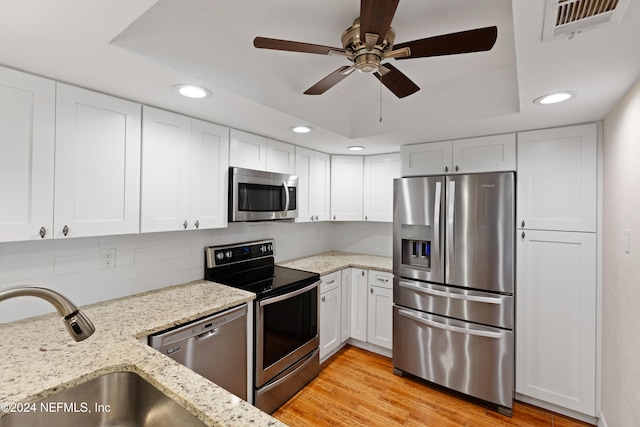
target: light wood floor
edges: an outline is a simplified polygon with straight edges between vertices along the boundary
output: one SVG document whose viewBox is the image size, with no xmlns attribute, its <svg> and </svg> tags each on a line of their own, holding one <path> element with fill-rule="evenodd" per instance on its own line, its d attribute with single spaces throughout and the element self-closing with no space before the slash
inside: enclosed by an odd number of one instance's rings
<svg viewBox="0 0 640 427">
<path fill-rule="evenodd" d="M 271 415 L 292 427 L 313 426 L 424 426 L 447 427 L 470 426 L 476 427 L 519 426 L 583 427 L 587 424 L 527 405 L 514 402 L 513 419 L 503 416 L 485 407 L 480 403 L 443 390 L 439 387 L 429 385 L 423 381 L 410 376 L 400 377 L 393 374 L 391 359 L 351 346 L 347 346 L 322 364 L 319 376 L 280 408 Z"/>
</svg>

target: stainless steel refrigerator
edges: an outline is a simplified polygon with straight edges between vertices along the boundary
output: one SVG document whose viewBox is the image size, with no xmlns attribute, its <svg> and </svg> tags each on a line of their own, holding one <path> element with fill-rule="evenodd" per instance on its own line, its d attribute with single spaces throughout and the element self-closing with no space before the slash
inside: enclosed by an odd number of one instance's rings
<svg viewBox="0 0 640 427">
<path fill-rule="evenodd" d="M 500 413 L 511 416 L 514 385 L 514 311 L 515 177 L 513 173 L 490 173 L 484 174 L 402 178 L 394 180 L 393 264 L 394 271 L 393 356 L 394 372 L 399 375 L 407 373 L 495 404 Z"/>
</svg>

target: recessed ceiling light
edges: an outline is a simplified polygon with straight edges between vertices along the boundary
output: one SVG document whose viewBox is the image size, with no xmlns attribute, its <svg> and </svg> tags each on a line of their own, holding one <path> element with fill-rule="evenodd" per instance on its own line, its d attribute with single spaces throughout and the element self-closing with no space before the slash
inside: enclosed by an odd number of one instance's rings
<svg viewBox="0 0 640 427">
<path fill-rule="evenodd" d="M 571 91 L 562 91 L 564 92 L 559 92 L 545 95 L 538 98 L 534 100 L 534 103 L 544 105 L 553 104 L 565 101 L 577 95 L 576 93 Z"/>
<path fill-rule="evenodd" d="M 183 84 L 174 86 L 174 90 L 175 90 L 182 95 L 186 97 L 200 99 L 198 98 L 203 98 L 208 97 L 212 95 L 210 91 L 204 87 L 193 85 L 189 85 Z"/>
<path fill-rule="evenodd" d="M 290 130 L 295 133 L 300 133 L 302 134 L 311 132 L 314 129 L 310 127 L 302 125 L 298 125 L 298 126 L 291 127 Z"/>
<path fill-rule="evenodd" d="M 351 146 L 347 147 L 349 150 L 354 151 L 360 151 L 364 149 L 366 147 L 360 146 Z"/>
</svg>

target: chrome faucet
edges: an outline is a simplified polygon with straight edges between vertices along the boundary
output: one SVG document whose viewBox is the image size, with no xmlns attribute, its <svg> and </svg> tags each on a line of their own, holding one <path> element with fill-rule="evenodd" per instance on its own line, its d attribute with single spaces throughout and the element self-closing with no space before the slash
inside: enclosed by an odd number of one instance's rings
<svg viewBox="0 0 640 427">
<path fill-rule="evenodd" d="M 22 296 L 34 296 L 45 300 L 52 304 L 56 309 L 59 315 L 63 317 L 66 328 L 68 332 L 75 341 L 81 341 L 92 335 L 95 329 L 91 321 L 68 299 L 57 292 L 43 287 L 33 286 L 18 286 L 0 290 L 0 301 Z"/>
</svg>

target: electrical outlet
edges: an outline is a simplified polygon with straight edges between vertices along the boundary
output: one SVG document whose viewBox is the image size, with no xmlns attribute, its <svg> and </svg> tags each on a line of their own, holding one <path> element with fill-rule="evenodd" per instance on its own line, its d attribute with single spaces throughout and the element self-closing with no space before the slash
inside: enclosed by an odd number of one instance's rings
<svg viewBox="0 0 640 427">
<path fill-rule="evenodd" d="M 110 269 L 115 268 L 116 262 L 116 249 L 102 249 L 100 252 L 102 269 Z"/>
</svg>

